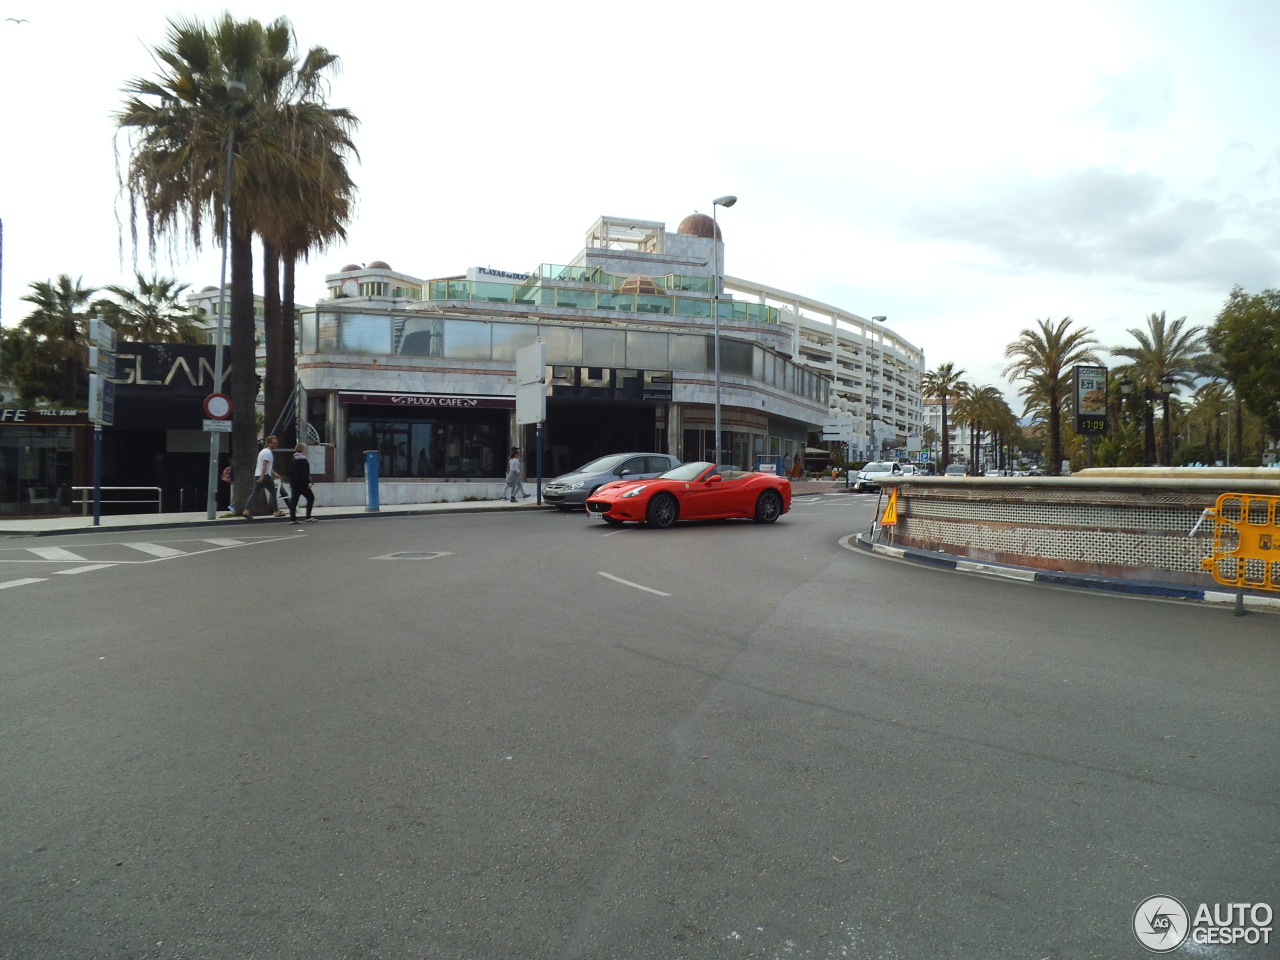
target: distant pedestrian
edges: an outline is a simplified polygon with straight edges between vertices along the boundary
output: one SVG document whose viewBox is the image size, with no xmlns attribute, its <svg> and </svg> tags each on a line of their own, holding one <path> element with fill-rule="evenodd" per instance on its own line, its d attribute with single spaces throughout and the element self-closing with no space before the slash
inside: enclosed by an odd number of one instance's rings
<svg viewBox="0 0 1280 960">
<path fill-rule="evenodd" d="M 255 463 L 254 480 L 255 486 L 251 493 L 242 516 L 250 521 L 254 519 L 254 506 L 260 494 L 266 501 L 265 513 L 283 517 L 283 512 L 277 509 L 275 480 L 280 476 L 274 469 L 274 452 L 278 444 L 278 439 L 274 434 L 265 439 L 263 448 L 259 451 Z"/>
<path fill-rule="evenodd" d="M 520 456 L 520 448 L 512 447 L 507 465 L 506 480 L 500 500 L 505 501 L 516 502 L 521 499 L 528 499 L 529 495 L 524 491 L 522 482 L 523 466 Z M 506 496 L 510 490 L 510 497 Z"/>
<path fill-rule="evenodd" d="M 291 463 L 290 480 L 292 495 L 286 502 L 289 508 L 290 522 L 295 524 L 300 522 L 297 517 L 297 505 L 302 498 L 307 500 L 305 522 L 316 522 L 312 514 L 314 503 L 314 495 L 305 444 L 300 443 L 296 445 Z"/>
</svg>

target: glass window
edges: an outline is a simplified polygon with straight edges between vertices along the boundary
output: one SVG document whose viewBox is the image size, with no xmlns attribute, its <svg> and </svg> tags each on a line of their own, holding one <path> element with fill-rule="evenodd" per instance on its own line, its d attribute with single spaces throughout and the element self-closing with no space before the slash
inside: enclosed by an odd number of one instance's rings
<svg viewBox="0 0 1280 960">
<path fill-rule="evenodd" d="M 323 313 L 318 315 L 317 322 L 317 353 L 338 353 L 338 335 L 339 315 L 330 313 Z"/>
<path fill-rule="evenodd" d="M 676 333 L 669 337 L 669 357 L 670 369 L 676 370 L 701 372 L 708 370 L 709 338 L 699 334 Z"/>
<path fill-rule="evenodd" d="M 452 358 L 487 360 L 491 358 L 490 323 L 445 318 L 445 337 L 444 350 L 445 356 Z"/>
<path fill-rule="evenodd" d="M 626 334 L 626 366 L 641 369 L 670 369 L 667 345 L 668 336 L 664 333 L 629 331 Z"/>
<path fill-rule="evenodd" d="M 576 366 L 582 363 L 583 348 L 582 335 L 585 331 L 579 328 L 548 324 L 538 326 L 537 333 L 547 347 L 547 363 L 552 364 L 561 364 Z"/>
<path fill-rule="evenodd" d="M 391 354 L 391 325 L 390 318 L 386 316 L 356 315 L 343 315 L 340 330 L 340 352 L 360 354 Z"/>
<path fill-rule="evenodd" d="M 722 338 L 720 347 L 721 367 L 722 372 L 747 377 L 752 376 L 753 368 L 753 356 L 755 349 L 753 344 L 741 341 Z"/>
<path fill-rule="evenodd" d="M 632 457 L 625 461 L 616 472 L 620 476 L 625 472 L 632 474 L 641 474 L 647 472 L 647 458 L 643 457 Z"/>
<path fill-rule="evenodd" d="M 402 332 L 399 351 L 403 355 L 425 357 L 443 357 L 443 320 L 439 318 L 420 318 L 414 317 L 405 320 Z"/>
<path fill-rule="evenodd" d="M 517 350 L 533 344 L 537 338 L 537 326 L 525 324 L 506 324 L 494 323 L 492 327 L 492 359 L 515 362 Z"/>
<path fill-rule="evenodd" d="M 626 365 L 626 332 L 620 330 L 583 328 L 582 333 L 582 364 L 615 368 Z"/>
<path fill-rule="evenodd" d="M 596 305 L 596 291 L 582 290 L 556 289 L 555 294 L 555 301 L 558 306 L 585 309 L 594 309 Z"/>
<path fill-rule="evenodd" d="M 302 318 L 300 325 L 300 349 L 302 353 L 316 353 L 316 334 L 317 319 L 315 313 Z M 207 342 L 216 342 L 216 333 L 211 337 L 207 338 Z"/>
</svg>

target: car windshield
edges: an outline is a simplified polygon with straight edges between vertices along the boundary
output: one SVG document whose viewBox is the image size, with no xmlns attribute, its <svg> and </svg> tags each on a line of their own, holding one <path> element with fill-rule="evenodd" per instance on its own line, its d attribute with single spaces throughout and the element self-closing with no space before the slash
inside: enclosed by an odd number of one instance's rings
<svg viewBox="0 0 1280 960">
<path fill-rule="evenodd" d="M 681 465 L 661 475 L 662 479 L 682 480 L 686 481 L 696 479 L 709 468 L 714 465 L 710 462 L 689 462 Z"/>
<path fill-rule="evenodd" d="M 572 471 L 576 473 L 583 473 L 590 474 L 607 472 L 611 471 L 625 459 L 628 454 L 617 454 L 600 457 Z"/>
<path fill-rule="evenodd" d="M 891 473 L 895 466 L 889 462 L 868 462 L 863 468 L 863 472 L 872 473 Z"/>
</svg>

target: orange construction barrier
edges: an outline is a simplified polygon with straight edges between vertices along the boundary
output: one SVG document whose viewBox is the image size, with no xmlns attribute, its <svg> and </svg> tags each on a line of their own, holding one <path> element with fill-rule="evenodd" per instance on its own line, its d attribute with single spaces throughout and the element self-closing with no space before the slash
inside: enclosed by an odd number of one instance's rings
<svg viewBox="0 0 1280 960">
<path fill-rule="evenodd" d="M 1204 511 L 1215 520 L 1211 556 L 1201 560 L 1202 567 L 1211 572 L 1216 582 L 1227 586 L 1280 592 L 1280 496 L 1238 493 L 1226 493 L 1217 498 L 1215 509 Z"/>
</svg>

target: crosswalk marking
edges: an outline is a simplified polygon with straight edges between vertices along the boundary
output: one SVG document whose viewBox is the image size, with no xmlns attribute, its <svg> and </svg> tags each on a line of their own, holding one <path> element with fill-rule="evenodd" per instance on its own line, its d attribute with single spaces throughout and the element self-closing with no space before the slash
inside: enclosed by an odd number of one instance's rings
<svg viewBox="0 0 1280 960">
<path fill-rule="evenodd" d="M 146 542 L 125 542 L 122 545 L 156 557 L 169 557 L 185 555 L 187 551 L 178 550 L 158 544 Z M 76 558 L 79 559 L 88 559 L 86 558 Z"/>
<path fill-rule="evenodd" d="M 41 582 L 47 578 L 25 578 L 17 580 L 4 582 L 0 582 L 0 589 L 4 589 Z"/>
<path fill-rule="evenodd" d="M 116 566 L 116 564 L 110 563 L 101 563 L 85 566 L 77 567 L 54 571 L 55 574 L 64 575 L 72 575 L 104 569 Z"/>
<path fill-rule="evenodd" d="M 216 546 L 227 547 L 243 545 L 248 541 L 228 538 L 223 539 L 205 538 L 203 542 L 205 542 Z"/>
<path fill-rule="evenodd" d="M 89 559 L 85 557 L 60 547 L 33 547 L 28 550 L 45 560 L 86 562 Z"/>
</svg>

